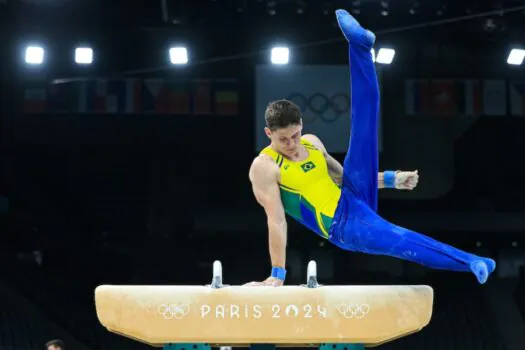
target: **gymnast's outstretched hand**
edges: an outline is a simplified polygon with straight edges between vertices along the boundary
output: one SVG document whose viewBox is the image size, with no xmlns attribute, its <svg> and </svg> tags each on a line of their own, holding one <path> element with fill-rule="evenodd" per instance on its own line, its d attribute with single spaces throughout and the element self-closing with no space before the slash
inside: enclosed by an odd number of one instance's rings
<svg viewBox="0 0 525 350">
<path fill-rule="evenodd" d="M 412 190 L 417 186 L 419 178 L 418 172 L 417 170 L 415 171 L 400 171 L 396 173 L 395 180 L 395 185 L 396 189 L 403 190 Z"/>
<path fill-rule="evenodd" d="M 247 283 L 243 286 L 269 286 L 278 287 L 283 285 L 283 281 L 274 277 L 268 277 L 267 279 L 261 282 L 253 282 Z"/>
</svg>

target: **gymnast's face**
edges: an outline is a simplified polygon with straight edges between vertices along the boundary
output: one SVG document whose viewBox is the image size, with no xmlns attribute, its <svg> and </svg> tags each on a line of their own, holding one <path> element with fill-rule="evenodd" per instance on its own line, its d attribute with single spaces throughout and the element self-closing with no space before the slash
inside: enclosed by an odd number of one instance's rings
<svg viewBox="0 0 525 350">
<path fill-rule="evenodd" d="M 269 137 L 274 148 L 280 153 L 286 156 L 293 156 L 298 152 L 299 146 L 301 142 L 302 124 L 293 124 L 287 127 L 277 129 L 272 132 L 269 128 L 265 128 L 266 135 Z"/>
</svg>

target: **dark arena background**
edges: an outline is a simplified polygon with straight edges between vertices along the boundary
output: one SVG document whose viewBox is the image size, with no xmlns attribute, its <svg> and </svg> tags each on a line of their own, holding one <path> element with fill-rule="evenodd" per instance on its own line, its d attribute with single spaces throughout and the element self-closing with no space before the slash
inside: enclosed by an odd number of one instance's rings
<svg viewBox="0 0 525 350">
<path fill-rule="evenodd" d="M 395 258 L 342 251 L 289 219 L 286 286 L 305 284 L 307 262 L 316 260 L 319 283 L 326 285 L 429 285 L 435 290 L 431 322 L 418 332 L 381 345 L 377 349 L 474 350 L 521 350 L 525 348 L 525 68 L 525 1 L 521 0 L 161 0 L 0 0 L 1 79 L 0 103 L 0 350 L 45 349 L 47 340 L 62 339 L 67 350 L 146 349 L 150 346 L 106 330 L 97 317 L 93 291 L 100 285 L 205 285 L 211 282 L 213 261 L 222 261 L 225 284 L 236 285 L 267 279 L 271 268 L 266 217 L 253 195 L 248 173 L 252 161 L 268 142 L 263 132 L 265 107 L 273 99 L 288 98 L 302 106 L 305 132 L 318 134 L 337 161 L 344 160 L 349 134 L 349 82 L 348 49 L 335 20 L 334 9 L 345 8 L 378 37 L 374 47 L 381 95 L 379 146 L 381 169 L 419 170 L 419 184 L 413 191 L 380 190 L 379 213 L 388 220 L 473 253 L 493 258 L 498 266 L 485 285 L 478 284 L 473 274 L 434 270 Z M 392 60 L 378 58 L 381 49 L 396 50 Z"/>
</svg>

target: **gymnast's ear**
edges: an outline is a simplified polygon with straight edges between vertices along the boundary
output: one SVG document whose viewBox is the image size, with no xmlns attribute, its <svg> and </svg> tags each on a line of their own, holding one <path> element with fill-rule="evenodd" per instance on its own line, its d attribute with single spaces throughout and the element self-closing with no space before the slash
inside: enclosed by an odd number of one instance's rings
<svg viewBox="0 0 525 350">
<path fill-rule="evenodd" d="M 264 129 L 265 133 L 268 138 L 271 138 L 272 132 L 270 129 L 271 128 L 265 127 Z"/>
</svg>

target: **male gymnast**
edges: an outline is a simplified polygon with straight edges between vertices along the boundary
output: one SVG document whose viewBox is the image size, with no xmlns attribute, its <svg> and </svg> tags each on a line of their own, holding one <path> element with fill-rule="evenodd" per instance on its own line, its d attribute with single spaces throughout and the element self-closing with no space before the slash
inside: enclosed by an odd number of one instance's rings
<svg viewBox="0 0 525 350">
<path fill-rule="evenodd" d="M 281 100 L 270 103 L 265 113 L 266 125 L 265 132 L 271 142 L 254 160 L 250 168 L 249 175 L 255 197 L 266 213 L 269 233 L 269 249 L 272 266 L 271 275 L 265 281 L 247 283 L 252 286 L 264 285 L 273 286 L 282 286 L 286 276 L 285 262 L 286 258 L 287 226 L 285 213 L 333 244 L 345 250 L 390 256 L 418 263 L 431 268 L 473 273 L 481 284 L 485 283 L 496 266 L 494 260 L 474 255 L 437 241 L 419 233 L 400 227 L 388 222 L 377 214 L 378 188 L 390 188 L 412 190 L 418 183 L 418 172 L 390 171 L 378 172 L 377 130 L 379 103 L 379 94 L 377 78 L 371 52 L 375 39 L 375 34 L 361 27 L 357 21 L 345 10 L 337 10 L 336 15 L 339 26 L 349 45 L 349 56 L 351 75 L 351 136 L 348 150 L 342 166 L 328 154 L 322 142 L 315 135 L 302 135 L 302 120 L 299 108 L 290 101 Z"/>
</svg>

